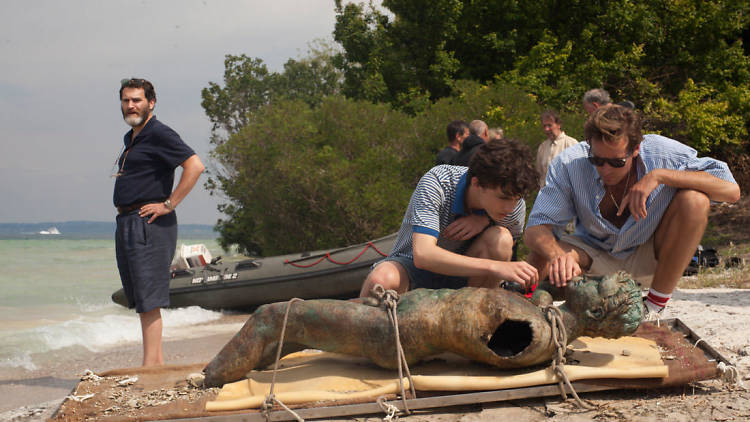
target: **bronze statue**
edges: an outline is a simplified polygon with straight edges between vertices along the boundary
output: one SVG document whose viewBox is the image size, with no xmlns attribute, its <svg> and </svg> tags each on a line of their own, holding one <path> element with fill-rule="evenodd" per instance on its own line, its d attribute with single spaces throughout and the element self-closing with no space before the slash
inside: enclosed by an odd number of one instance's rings
<svg viewBox="0 0 750 422">
<path fill-rule="evenodd" d="M 407 363 L 411 365 L 427 357 L 445 352 L 452 352 L 473 360 L 501 368 L 515 368 L 532 366 L 550 361 L 556 353 L 551 327 L 543 309 L 517 293 L 501 289 L 464 288 L 459 290 L 443 289 L 439 290 L 417 289 L 404 294 L 398 303 L 397 310 L 400 339 Z M 366 357 L 383 368 L 397 368 L 394 328 L 382 306 L 353 301 L 323 300 L 296 301 L 291 305 L 285 335 L 282 355 L 307 348 Z M 588 277 L 573 279 L 563 291 L 566 302 L 559 307 L 569 342 L 580 336 L 615 338 L 634 333 L 643 317 L 643 306 L 639 288 L 631 278 L 623 273 L 602 277 Z M 242 328 L 224 347 L 204 369 L 206 386 L 218 386 L 244 378 L 249 370 L 266 367 L 274 362 L 287 305 L 287 301 L 259 307 Z M 539 289 L 534 298 L 535 302 L 551 303 L 551 297 Z"/>
</svg>

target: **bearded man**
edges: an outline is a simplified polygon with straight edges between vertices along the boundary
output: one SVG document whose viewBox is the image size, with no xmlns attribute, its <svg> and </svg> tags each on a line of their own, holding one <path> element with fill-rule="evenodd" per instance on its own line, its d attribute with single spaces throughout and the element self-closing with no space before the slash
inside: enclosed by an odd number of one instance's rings
<svg viewBox="0 0 750 422">
<path fill-rule="evenodd" d="M 204 167 L 200 159 L 190 147 L 185 144 L 177 133 L 156 119 L 153 114 L 156 98 L 153 85 L 147 79 L 124 79 L 119 90 L 122 115 L 125 121 L 132 129 L 125 134 L 123 151 L 118 159 L 113 201 L 118 213 L 116 220 L 116 257 L 121 280 L 130 308 L 135 308 L 140 318 L 143 341 L 143 366 L 163 364 L 161 308 L 169 305 L 170 264 L 175 251 L 177 236 L 177 219 L 174 210 L 193 188 Z M 184 168 L 179 183 L 173 192 L 174 171 L 178 165 Z"/>
</svg>

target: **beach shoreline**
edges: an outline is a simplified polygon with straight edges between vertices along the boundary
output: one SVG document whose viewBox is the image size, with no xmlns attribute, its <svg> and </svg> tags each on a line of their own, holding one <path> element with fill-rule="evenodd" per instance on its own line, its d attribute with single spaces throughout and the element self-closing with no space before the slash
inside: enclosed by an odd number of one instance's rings
<svg viewBox="0 0 750 422">
<path fill-rule="evenodd" d="M 96 373 L 117 368 L 136 367 L 140 365 L 141 347 L 137 342 L 100 352 L 83 351 L 35 370 L 11 369 L 0 374 L 0 394 L 4 399 L 0 405 L 0 420 L 33 421 L 49 418 L 77 383 L 86 369 Z M 709 288 L 705 289 L 678 289 L 665 312 L 664 318 L 678 318 L 736 366 L 745 385 L 750 386 L 750 289 Z M 170 364 L 190 364 L 208 362 L 239 329 L 247 318 L 247 314 L 225 314 L 218 320 L 197 326 L 198 337 L 183 339 L 164 339 L 165 360 Z M 524 400 L 513 404 L 496 403 L 459 410 L 462 415 L 474 415 L 477 420 L 491 420 L 499 416 L 498 412 L 519 412 L 518 405 L 532 417 L 535 406 L 563 405 L 558 398 Z M 700 384 L 714 390 L 708 397 L 723 397 L 734 402 L 736 416 L 750 415 L 750 394 L 746 391 L 733 394 L 730 387 L 723 387 L 719 381 L 707 381 Z M 607 393 L 604 400 L 617 403 L 627 409 L 627 402 L 635 400 L 648 403 L 647 397 L 655 392 L 624 391 Z M 688 401 L 673 392 L 670 398 L 678 404 L 685 402 L 685 408 L 673 411 L 690 415 L 696 411 Z M 408 416 L 405 420 L 449 420 L 422 416 Z M 557 408 L 557 415 L 564 416 L 563 408 Z M 212 327 L 221 332 L 212 334 Z"/>
<path fill-rule="evenodd" d="M 20 421 L 43 420 L 51 416 L 54 411 L 77 384 L 87 369 L 97 373 L 118 368 L 140 367 L 142 356 L 142 347 L 140 343 L 131 342 L 97 352 L 79 348 L 74 352 L 62 350 L 55 354 L 65 357 L 49 362 L 50 358 L 44 358 L 45 363 L 32 371 L 21 368 L 3 368 L 0 378 L 0 396 L 4 398 L 0 403 L 0 420 L 16 420 Z M 165 337 L 163 347 L 166 364 L 187 364 L 208 362 L 246 321 L 248 314 L 228 313 L 217 320 L 195 326 L 198 335 L 190 338 L 172 339 Z M 216 328 L 217 333 L 211 334 L 212 328 Z"/>
</svg>

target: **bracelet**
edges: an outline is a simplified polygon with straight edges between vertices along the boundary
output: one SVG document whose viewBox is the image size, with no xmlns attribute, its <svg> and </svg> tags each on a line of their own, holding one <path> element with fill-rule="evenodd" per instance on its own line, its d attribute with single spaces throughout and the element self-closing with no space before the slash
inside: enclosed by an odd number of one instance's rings
<svg viewBox="0 0 750 422">
<path fill-rule="evenodd" d="M 163 203 L 166 208 L 170 210 L 174 210 L 174 206 L 172 205 L 171 198 L 170 200 L 169 198 L 165 200 L 164 203 Z"/>
</svg>

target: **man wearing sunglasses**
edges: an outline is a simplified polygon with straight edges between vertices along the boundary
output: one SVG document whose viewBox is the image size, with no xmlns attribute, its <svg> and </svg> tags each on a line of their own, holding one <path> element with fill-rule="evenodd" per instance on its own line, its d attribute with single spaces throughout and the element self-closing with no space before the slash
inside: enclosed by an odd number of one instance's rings
<svg viewBox="0 0 750 422">
<path fill-rule="evenodd" d="M 170 264 L 175 251 L 177 236 L 177 221 L 174 209 L 191 191 L 204 168 L 202 162 L 192 149 L 184 143 L 177 133 L 156 119 L 153 114 L 156 98 L 153 85 L 145 79 L 123 79 L 120 88 L 120 102 L 123 119 L 132 129 L 125 134 L 123 141 L 123 151 L 118 158 L 113 200 L 118 213 L 116 220 L 116 259 L 122 283 L 130 308 L 135 308 L 140 318 L 143 341 L 143 366 L 163 364 L 162 343 L 162 322 L 160 309 L 169 305 Z M 183 169 L 181 178 L 173 191 L 174 171 L 180 165 Z"/>
<path fill-rule="evenodd" d="M 695 150 L 674 140 L 658 135 L 642 135 L 640 118 L 633 109 L 617 105 L 608 105 L 593 112 L 584 126 L 584 135 L 587 140 L 562 152 L 551 164 L 548 171 L 547 185 L 539 192 L 528 221 L 524 241 L 531 251 L 528 259 L 539 271 L 540 278 L 548 277 L 553 286 L 563 287 L 572 278 L 583 273 L 602 275 L 622 270 L 630 273 L 644 287 L 651 286 L 645 301 L 648 311 L 658 314 L 665 306 L 701 239 L 706 226 L 711 201 L 737 202 L 741 192 L 726 163 L 708 157 L 698 158 Z M 576 233 L 566 235 L 561 230 L 570 219 L 576 219 Z"/>
</svg>

